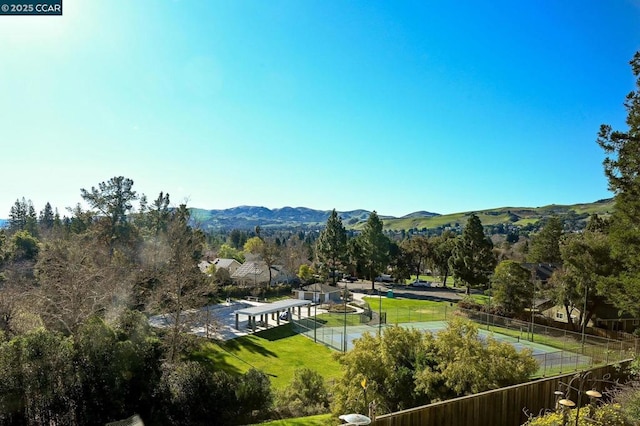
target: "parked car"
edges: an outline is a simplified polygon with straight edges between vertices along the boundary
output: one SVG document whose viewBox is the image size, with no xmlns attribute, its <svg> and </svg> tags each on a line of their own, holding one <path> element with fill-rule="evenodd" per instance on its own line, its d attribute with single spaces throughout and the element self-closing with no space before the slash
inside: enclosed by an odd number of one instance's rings
<svg viewBox="0 0 640 426">
<path fill-rule="evenodd" d="M 410 285 L 414 287 L 431 287 L 432 283 L 431 281 L 423 281 L 419 279 L 417 279 L 410 284 Z"/>
<path fill-rule="evenodd" d="M 393 279 L 391 275 L 386 274 L 382 274 L 374 279 L 377 282 L 383 282 L 388 283 L 393 282 Z"/>
</svg>

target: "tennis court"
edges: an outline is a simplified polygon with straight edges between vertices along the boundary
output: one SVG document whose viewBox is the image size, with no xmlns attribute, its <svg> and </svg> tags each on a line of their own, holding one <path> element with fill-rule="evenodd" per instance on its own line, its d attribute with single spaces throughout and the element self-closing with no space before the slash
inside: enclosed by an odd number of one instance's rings
<svg viewBox="0 0 640 426">
<path fill-rule="evenodd" d="M 485 330 L 481 328 L 478 331 L 481 338 L 491 337 L 498 341 L 509 343 L 518 351 L 530 349 L 534 358 L 538 361 L 543 376 L 546 371 L 561 370 L 572 370 L 583 365 L 589 365 L 593 362 L 590 357 L 572 352 L 563 350 L 536 342 L 532 342 L 519 336 L 511 336 Z M 331 327 L 305 328 L 299 331 L 308 337 L 340 351 L 344 350 L 345 340 L 347 351 L 353 349 L 354 341 L 359 338 L 365 333 L 376 334 L 380 326 L 363 325 L 351 326 Z M 448 323 L 444 321 L 431 321 L 427 322 L 417 322 L 398 324 L 403 327 L 436 333 L 446 328 Z M 388 326 L 383 324 L 381 330 Z M 346 328 L 346 339 L 343 338 Z"/>
</svg>

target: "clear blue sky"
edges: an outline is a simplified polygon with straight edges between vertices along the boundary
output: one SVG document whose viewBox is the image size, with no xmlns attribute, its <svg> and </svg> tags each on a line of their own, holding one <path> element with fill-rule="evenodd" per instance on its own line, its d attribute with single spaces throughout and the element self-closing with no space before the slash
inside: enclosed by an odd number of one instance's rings
<svg viewBox="0 0 640 426">
<path fill-rule="evenodd" d="M 65 0 L 63 17 L 0 17 L 0 111 L 1 164 L 0 217 L 6 217 L 17 197 L 31 199 L 38 211 L 48 201 L 61 212 L 81 201 L 80 191 L 119 174 L 135 180 L 134 189 L 154 199 L 160 191 L 169 192 L 174 205 L 186 201 L 190 207 L 214 209 L 244 205 L 349 210 L 361 208 L 396 217 L 418 210 L 447 213 L 507 206 L 534 206 L 591 202 L 611 196 L 602 169 L 603 154 L 595 141 L 601 122 L 624 128 L 623 100 L 634 82 L 628 62 L 640 45 L 640 2 L 636 0 L 450 1 L 361 1 Z"/>
</svg>

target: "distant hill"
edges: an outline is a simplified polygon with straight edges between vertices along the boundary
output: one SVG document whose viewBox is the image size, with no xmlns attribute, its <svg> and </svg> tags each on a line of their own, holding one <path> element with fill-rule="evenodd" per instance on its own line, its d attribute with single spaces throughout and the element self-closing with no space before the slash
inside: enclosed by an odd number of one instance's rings
<svg viewBox="0 0 640 426">
<path fill-rule="evenodd" d="M 569 224 L 571 229 L 581 229 L 591 213 L 606 217 L 613 211 L 614 199 L 605 199 L 590 203 L 567 205 L 551 205 L 540 207 L 506 207 L 470 212 L 464 212 L 444 215 L 426 211 L 417 211 L 398 218 L 391 216 L 379 215 L 384 223 L 385 230 L 397 232 L 415 230 L 422 231 L 427 230 L 448 229 L 459 230 L 463 227 L 471 213 L 476 213 L 485 227 L 500 227 L 507 232 L 514 227 L 521 228 L 531 227 L 539 221 L 554 215 L 560 216 Z M 302 207 L 286 207 L 274 209 L 254 206 L 240 206 L 232 208 L 217 210 L 209 210 L 197 208 L 190 208 L 193 224 L 205 230 L 253 229 L 257 226 L 275 229 L 319 229 L 324 227 L 330 214 L 330 210 L 318 210 Z M 360 209 L 351 211 L 338 212 L 346 228 L 357 230 L 361 229 L 370 215 L 369 211 Z M 8 224 L 8 219 L 0 219 L 0 229 Z"/>
<path fill-rule="evenodd" d="M 222 210 L 208 210 L 196 208 L 191 208 L 191 215 L 195 224 L 204 229 L 252 229 L 256 226 L 267 228 L 319 228 L 325 225 L 331 211 L 309 209 L 304 207 L 286 207 L 274 209 L 252 206 L 241 206 Z M 345 226 L 350 227 L 361 222 L 365 222 L 371 213 L 365 210 L 353 210 L 355 211 L 338 212 Z M 392 219 L 390 216 L 380 216 L 384 220 Z"/>
<path fill-rule="evenodd" d="M 591 214 L 607 216 L 613 211 L 614 199 L 606 199 L 591 203 L 568 205 L 551 205 L 540 207 L 504 207 L 486 210 L 443 215 L 426 211 L 414 212 L 399 218 L 380 215 L 386 230 L 397 231 L 416 229 L 458 228 L 463 227 L 470 213 L 476 213 L 485 226 L 513 225 L 519 227 L 525 227 L 553 215 L 561 216 L 567 221 L 572 221 L 577 224 L 584 223 Z M 220 210 L 190 209 L 195 224 L 205 230 L 236 229 L 252 229 L 256 226 L 278 229 L 323 228 L 330 213 L 330 210 L 316 210 L 303 207 L 286 207 L 274 209 L 252 206 L 241 206 Z M 369 216 L 370 212 L 366 210 L 355 210 L 338 213 L 347 229 L 361 229 Z"/>
<path fill-rule="evenodd" d="M 551 216 L 556 215 L 560 217 L 569 224 L 569 228 L 580 229 L 586 222 L 591 214 L 597 214 L 604 217 L 609 216 L 613 210 L 614 199 L 606 199 L 590 203 L 570 205 L 558 205 L 554 204 L 541 207 L 504 207 L 492 209 L 426 217 L 416 216 L 412 214 L 397 219 L 385 220 L 384 225 L 386 230 L 398 231 L 414 229 L 420 230 L 441 228 L 446 229 L 459 229 L 466 223 L 468 216 L 472 213 L 476 213 L 485 227 L 502 225 L 506 228 L 510 225 L 521 228 L 532 225 Z"/>
</svg>

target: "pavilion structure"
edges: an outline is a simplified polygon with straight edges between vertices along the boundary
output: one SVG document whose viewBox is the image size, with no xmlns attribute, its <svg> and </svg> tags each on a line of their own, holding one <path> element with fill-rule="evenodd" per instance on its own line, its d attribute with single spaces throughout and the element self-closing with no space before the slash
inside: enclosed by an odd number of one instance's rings
<svg viewBox="0 0 640 426">
<path fill-rule="evenodd" d="M 292 299 L 286 299 L 258 306 L 240 309 L 235 312 L 235 328 L 239 331 L 239 322 L 240 315 L 244 315 L 248 317 L 248 325 L 255 333 L 258 317 L 261 324 L 268 327 L 270 315 L 277 325 L 280 325 L 280 314 L 284 312 L 288 312 L 288 318 L 291 319 L 293 314 L 297 314 L 299 320 L 301 317 L 301 307 L 307 306 L 307 316 L 311 316 L 311 308 L 312 302 L 308 300 Z M 295 312 L 297 307 L 297 313 Z"/>
</svg>

